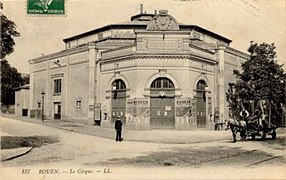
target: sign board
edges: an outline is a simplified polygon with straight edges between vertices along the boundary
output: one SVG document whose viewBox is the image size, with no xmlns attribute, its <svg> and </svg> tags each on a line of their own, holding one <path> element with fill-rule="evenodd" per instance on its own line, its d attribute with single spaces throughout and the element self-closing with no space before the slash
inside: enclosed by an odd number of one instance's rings
<svg viewBox="0 0 286 180">
<path fill-rule="evenodd" d="M 177 98 L 176 101 L 176 107 L 190 107 L 191 105 L 191 99 L 189 98 Z"/>
</svg>

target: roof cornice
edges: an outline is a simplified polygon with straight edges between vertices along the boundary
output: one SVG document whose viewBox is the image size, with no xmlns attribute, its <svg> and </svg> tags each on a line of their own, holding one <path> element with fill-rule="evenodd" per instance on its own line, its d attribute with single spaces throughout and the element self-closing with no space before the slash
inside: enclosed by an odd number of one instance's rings
<svg viewBox="0 0 286 180">
<path fill-rule="evenodd" d="M 58 58 L 69 55 L 85 51 L 89 50 L 88 49 L 88 44 L 81 46 L 79 46 L 72 48 L 61 51 L 54 53 L 46 55 L 43 55 L 43 56 L 32 59 L 29 60 L 30 65 L 31 64 L 44 61 L 51 59 Z"/>
<path fill-rule="evenodd" d="M 97 62 L 103 64 L 108 64 L 120 61 L 123 61 L 133 59 L 144 58 L 163 59 L 189 59 L 198 61 L 202 61 L 207 62 L 211 64 L 216 64 L 217 62 L 212 59 L 204 58 L 195 55 L 189 54 L 156 54 L 132 53 L 134 54 L 124 55 L 126 56 L 115 57 L 103 59 L 101 59 Z"/>
</svg>

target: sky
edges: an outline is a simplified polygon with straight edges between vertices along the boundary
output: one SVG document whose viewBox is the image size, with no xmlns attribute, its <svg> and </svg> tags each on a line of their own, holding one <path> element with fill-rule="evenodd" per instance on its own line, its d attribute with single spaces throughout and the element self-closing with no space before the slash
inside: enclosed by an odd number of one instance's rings
<svg viewBox="0 0 286 180">
<path fill-rule="evenodd" d="M 65 46 L 63 39 L 113 23 L 126 22 L 132 16 L 140 13 L 140 4 L 143 4 L 144 10 L 148 13 L 154 13 L 154 10 L 167 9 L 169 14 L 173 16 L 178 22 L 193 25 L 197 25 L 221 35 L 233 41 L 230 46 L 246 53 L 251 41 L 270 43 L 275 43 L 276 47 L 278 64 L 286 63 L 286 0 L 119 0 L 66 0 L 66 16 L 47 16 L 27 15 L 26 6 L 27 0 L 3 0 L 4 10 L 1 12 L 16 23 L 18 32 L 22 35 L 14 39 L 16 44 L 14 52 L 6 58 L 12 66 L 17 68 L 20 73 L 29 73 L 29 65 L 28 60 L 41 56 L 63 50 Z"/>
</svg>

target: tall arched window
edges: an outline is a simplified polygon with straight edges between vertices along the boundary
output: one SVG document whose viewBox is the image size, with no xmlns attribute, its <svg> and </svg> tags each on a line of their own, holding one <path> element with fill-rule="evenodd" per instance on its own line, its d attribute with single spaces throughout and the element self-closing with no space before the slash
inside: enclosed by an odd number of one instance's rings
<svg viewBox="0 0 286 180">
<path fill-rule="evenodd" d="M 197 127 L 200 128 L 205 128 L 206 126 L 206 89 L 207 85 L 205 81 L 203 80 L 199 80 L 198 84 L 197 82 L 196 91 L 197 107 Z"/>
<path fill-rule="evenodd" d="M 197 87 L 196 88 L 198 92 L 197 93 L 198 96 L 202 96 L 203 97 L 203 101 L 206 102 L 206 93 L 205 95 L 206 92 L 205 91 L 207 86 L 205 81 L 204 80 L 200 80 L 197 84 Z"/>
<path fill-rule="evenodd" d="M 111 113 L 112 118 L 111 119 L 111 123 L 114 123 L 117 117 L 120 116 L 123 123 L 125 124 L 126 120 L 125 113 L 126 115 L 126 85 L 123 80 L 120 79 L 116 79 L 112 84 L 112 89 L 111 108 Z"/>
</svg>

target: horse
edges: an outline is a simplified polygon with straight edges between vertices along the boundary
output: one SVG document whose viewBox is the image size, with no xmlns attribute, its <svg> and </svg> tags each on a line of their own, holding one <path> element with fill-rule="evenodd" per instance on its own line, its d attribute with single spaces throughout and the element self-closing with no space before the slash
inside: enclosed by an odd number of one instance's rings
<svg viewBox="0 0 286 180">
<path fill-rule="evenodd" d="M 246 121 L 242 120 L 240 121 L 230 118 L 229 120 L 225 122 L 226 124 L 226 128 L 225 130 L 231 129 L 231 130 L 233 137 L 233 142 L 234 144 L 237 140 L 236 141 L 236 136 L 237 132 L 240 132 L 241 140 L 246 140 L 246 125 L 247 127 Z"/>
</svg>

